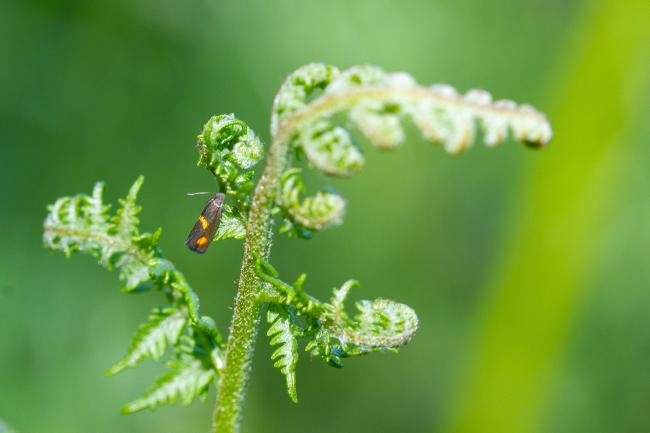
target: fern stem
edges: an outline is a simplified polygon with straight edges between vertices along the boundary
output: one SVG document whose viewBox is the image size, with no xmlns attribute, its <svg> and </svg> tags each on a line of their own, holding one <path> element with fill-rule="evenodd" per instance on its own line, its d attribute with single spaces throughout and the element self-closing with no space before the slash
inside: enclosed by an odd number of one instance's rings
<svg viewBox="0 0 650 433">
<path fill-rule="evenodd" d="M 256 256 L 268 259 L 272 240 L 272 223 L 271 212 L 274 201 L 279 189 L 281 173 L 286 169 L 289 140 L 285 139 L 274 140 L 270 148 L 264 171 L 256 187 L 247 224 L 247 233 L 238 287 L 227 345 L 225 365 L 221 372 L 221 377 L 214 415 L 214 431 L 220 433 L 233 433 L 239 431 L 241 417 L 247 384 L 250 373 L 260 315 L 260 305 L 257 298 L 261 282 L 255 271 Z"/>
</svg>

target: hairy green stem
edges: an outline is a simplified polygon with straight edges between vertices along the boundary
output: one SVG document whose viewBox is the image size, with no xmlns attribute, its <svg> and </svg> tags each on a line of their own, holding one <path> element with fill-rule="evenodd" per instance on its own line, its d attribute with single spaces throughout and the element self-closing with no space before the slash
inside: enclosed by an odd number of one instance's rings
<svg viewBox="0 0 650 433">
<path fill-rule="evenodd" d="M 272 225 L 271 210 L 280 185 L 280 177 L 286 166 L 289 140 L 274 140 L 270 148 L 265 169 L 256 187 L 247 224 L 247 234 L 244 249 L 244 253 L 237 293 L 226 351 L 225 367 L 221 370 L 221 380 L 219 385 L 214 416 L 214 431 L 220 433 L 230 433 L 239 431 L 241 416 L 254 350 L 260 314 L 260 305 L 257 298 L 261 282 L 255 271 L 255 261 L 258 256 L 267 259 L 269 254 L 272 240 Z"/>
<path fill-rule="evenodd" d="M 296 125 L 305 122 L 302 110 L 282 122 L 272 141 L 263 173 L 255 189 L 246 228 L 246 237 L 237 295 L 235 301 L 226 350 L 225 364 L 220 373 L 220 383 L 218 388 L 213 419 L 213 432 L 218 433 L 234 433 L 239 431 L 242 412 L 260 318 L 260 304 L 257 297 L 262 283 L 256 272 L 256 258 L 261 257 L 268 261 L 272 240 L 272 207 L 280 187 L 280 178 L 287 166 L 289 146 L 292 132 L 296 130 Z"/>
</svg>

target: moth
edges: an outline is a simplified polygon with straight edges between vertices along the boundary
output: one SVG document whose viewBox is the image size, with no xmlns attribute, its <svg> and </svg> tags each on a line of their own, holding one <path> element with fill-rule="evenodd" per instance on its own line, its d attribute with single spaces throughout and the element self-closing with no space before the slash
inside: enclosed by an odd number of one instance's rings
<svg viewBox="0 0 650 433">
<path fill-rule="evenodd" d="M 223 204 L 225 197 L 224 193 L 216 193 L 213 198 L 208 201 L 205 205 L 195 224 L 186 239 L 185 243 L 190 250 L 201 254 L 205 253 L 212 241 L 219 226 L 221 217 Z"/>
</svg>

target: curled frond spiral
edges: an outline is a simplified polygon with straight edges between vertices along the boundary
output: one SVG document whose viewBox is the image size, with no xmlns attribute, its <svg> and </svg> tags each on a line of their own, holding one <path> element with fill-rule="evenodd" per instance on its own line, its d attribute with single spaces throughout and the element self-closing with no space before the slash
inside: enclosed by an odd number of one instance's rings
<svg viewBox="0 0 650 433">
<path fill-rule="evenodd" d="M 405 119 L 410 119 L 425 139 L 441 145 L 450 153 L 457 154 L 469 148 L 477 139 L 477 130 L 481 129 L 484 143 L 491 148 L 511 137 L 532 147 L 543 147 L 550 141 L 552 134 L 550 125 L 543 114 L 526 104 L 519 105 L 509 100 L 494 101 L 487 91 L 476 89 L 460 94 L 450 85 L 421 86 L 407 72 L 388 73 L 375 66 L 357 66 L 341 71 L 331 65 L 311 64 L 299 69 L 289 76 L 276 96 L 272 117 L 272 132 L 275 142 L 290 144 L 300 155 L 304 155 L 312 166 L 325 174 L 338 177 L 351 177 L 364 167 L 363 154 L 353 138 L 353 130 L 336 123 L 334 115 L 347 112 L 348 119 L 365 138 L 379 149 L 395 149 L 406 140 L 402 124 Z M 299 220 L 290 218 L 298 232 L 304 227 L 317 226 L 317 218 Z"/>
<path fill-rule="evenodd" d="M 252 129 L 244 122 L 230 114 L 212 116 L 206 123 L 197 138 L 197 145 L 199 153 L 199 165 L 205 166 L 216 178 L 222 191 L 229 197 L 228 203 L 224 205 L 224 210 L 222 214 L 222 223 L 218 231 L 215 235 L 215 240 L 232 238 L 241 239 L 245 236 L 245 222 L 250 205 L 251 195 L 254 185 L 254 166 L 263 158 L 263 145 Z"/>
<path fill-rule="evenodd" d="M 546 146 L 553 133 L 544 115 L 527 105 L 519 105 L 507 100 L 493 102 L 490 94 L 482 90 L 471 90 L 462 96 L 448 85 L 421 86 L 407 73 L 387 73 L 375 66 L 356 66 L 343 71 L 325 64 L 309 64 L 290 74 L 274 99 L 271 123 L 272 149 L 269 162 L 258 189 L 261 203 L 272 203 L 274 212 L 262 215 L 281 214 L 286 222 L 280 230 L 309 238 L 313 232 L 342 223 L 346 201 L 339 195 L 326 190 L 304 198 L 306 191 L 301 169 L 292 166 L 294 159 L 306 158 L 311 166 L 330 176 L 351 177 L 364 167 L 364 156 L 353 136 L 358 132 L 377 148 L 387 150 L 401 146 L 405 140 L 404 121 L 409 119 L 427 140 L 441 145 L 449 153 L 460 153 L 477 141 L 477 131 L 481 130 L 484 144 L 494 146 L 511 137 L 534 147 Z M 268 317 L 272 344 L 279 345 L 272 357 L 286 378 L 288 391 L 292 399 L 296 400 L 295 383 L 296 343 L 305 339 L 307 351 L 334 366 L 341 366 L 342 358 L 377 351 L 394 350 L 410 341 L 419 326 L 417 316 L 409 306 L 385 299 L 366 300 L 356 303 L 357 314 L 349 317 L 343 304 L 351 288 L 358 284 L 353 280 L 345 282 L 328 303 L 317 300 L 303 292 L 304 274 L 292 285 L 281 281 L 272 266 L 256 255 L 257 276 L 264 283 L 257 300 L 269 304 Z M 262 220 L 260 226 L 269 233 L 269 221 Z"/>
<path fill-rule="evenodd" d="M 268 319 L 271 324 L 267 335 L 273 336 L 271 345 L 280 344 L 279 348 L 273 353 L 272 358 L 277 360 L 275 364 L 287 378 L 287 388 L 292 400 L 297 401 L 295 386 L 295 367 L 298 357 L 296 348 L 298 339 L 305 340 L 305 351 L 321 358 L 332 366 L 342 367 L 341 358 L 381 351 L 394 351 L 409 342 L 417 330 L 418 320 L 414 311 L 406 305 L 384 299 L 362 300 L 356 304 L 358 314 L 350 318 L 345 311 L 344 303 L 351 288 L 359 284 L 353 280 L 346 281 L 340 288 L 335 290 L 329 304 L 319 301 L 306 293 L 302 287 L 305 281 L 305 274 L 301 275 L 293 285 L 280 280 L 277 271 L 269 264 L 258 258 L 257 265 L 257 272 L 261 280 L 266 283 L 266 287 L 259 297 L 259 301 L 269 303 Z"/>
<path fill-rule="evenodd" d="M 345 200 L 338 194 L 328 191 L 319 191 L 315 195 L 302 198 L 301 195 L 305 193 L 304 183 L 300 175 L 301 171 L 299 168 L 293 168 L 286 171 L 281 177 L 281 192 L 279 198 L 279 203 L 287 222 L 283 230 L 295 229 L 298 235 L 302 237 L 310 237 L 312 232 L 341 223 L 345 210 Z"/>
</svg>

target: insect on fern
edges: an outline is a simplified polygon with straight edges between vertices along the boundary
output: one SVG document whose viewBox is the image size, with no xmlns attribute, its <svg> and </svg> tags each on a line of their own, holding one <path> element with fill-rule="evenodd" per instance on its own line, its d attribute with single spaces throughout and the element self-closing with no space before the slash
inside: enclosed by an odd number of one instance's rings
<svg viewBox="0 0 650 433">
<path fill-rule="evenodd" d="M 167 370 L 141 397 L 122 407 L 125 414 L 177 402 L 187 404 L 197 397 L 203 397 L 213 383 L 217 389 L 213 432 L 238 432 L 260 317 L 265 312 L 273 363 L 284 376 L 290 400 L 298 401 L 296 367 L 301 352 L 317 357 L 330 365 L 340 368 L 346 358 L 381 351 L 395 351 L 413 339 L 419 323 L 415 312 L 406 305 L 383 298 L 356 302 L 357 314 L 349 315 L 344 305 L 350 290 L 359 284 L 354 280 L 344 281 L 327 302 L 316 299 L 305 291 L 306 276 L 302 274 L 292 283 L 285 282 L 269 261 L 275 219 L 281 220 L 278 232 L 305 238 L 342 223 L 346 206 L 345 198 L 328 188 L 310 195 L 305 186 L 299 161 L 306 160 L 307 166 L 334 177 L 351 177 L 362 169 L 366 161 L 352 134 L 359 134 L 379 149 L 397 149 L 407 140 L 402 124 L 408 118 L 426 139 L 455 154 L 466 150 L 477 140 L 479 128 L 485 145 L 493 147 L 511 137 L 533 147 L 544 147 L 551 138 L 551 128 L 544 115 L 529 106 L 506 100 L 496 101 L 484 90 L 471 90 L 462 95 L 448 85 L 421 86 L 407 73 L 387 73 L 375 66 L 358 66 L 342 71 L 330 65 L 309 64 L 293 72 L 282 85 L 274 101 L 271 118 L 271 141 L 264 169 L 255 184 L 255 168 L 264 155 L 262 142 L 248 125 L 231 114 L 211 116 L 196 139 L 200 165 L 212 172 L 220 192 L 207 204 L 187 239 L 189 248 L 204 253 L 211 241 L 244 238 L 244 253 L 228 340 L 224 341 L 211 318 L 199 315 L 199 296 L 159 248 L 160 228 L 152 233 L 140 233 L 136 198 L 143 180 L 138 178 L 113 214 L 102 199 L 103 184 L 97 183 L 91 194 L 60 198 L 51 206 L 43 228 L 46 247 L 69 254 L 80 252 L 93 255 L 104 268 L 118 270 L 124 292 L 159 291 L 166 304 L 153 309 L 146 321 L 138 328 L 123 358 L 107 370 L 110 376 L 136 366 L 145 359 L 161 360 L 167 353 Z"/>
</svg>

